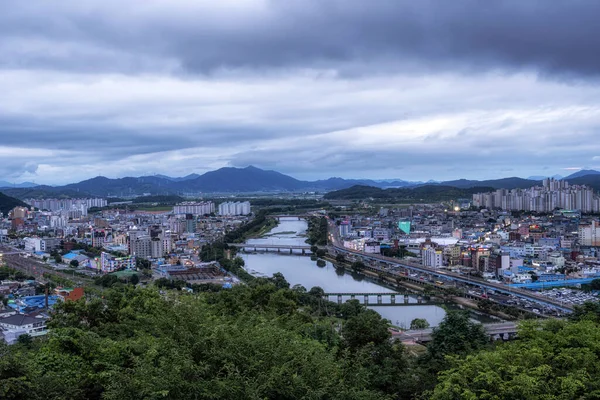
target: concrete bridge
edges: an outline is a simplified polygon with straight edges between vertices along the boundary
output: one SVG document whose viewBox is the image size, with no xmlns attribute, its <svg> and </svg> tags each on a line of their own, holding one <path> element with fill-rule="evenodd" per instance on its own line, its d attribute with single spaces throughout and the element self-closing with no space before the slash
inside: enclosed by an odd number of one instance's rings
<svg viewBox="0 0 600 400">
<path fill-rule="evenodd" d="M 314 215 L 306 214 L 302 214 L 298 215 L 269 215 L 266 217 L 270 218 L 274 218 L 278 220 L 282 219 L 283 218 L 296 219 L 298 220 L 307 219 L 313 216 Z"/>
<path fill-rule="evenodd" d="M 354 300 L 358 297 L 363 299 L 362 305 L 368 305 L 370 301 L 370 297 L 376 297 L 377 300 L 375 304 L 383 306 L 397 306 L 420 305 L 426 302 L 419 294 L 417 298 L 417 303 L 409 303 L 409 292 L 380 292 L 358 293 L 325 293 L 324 297 L 328 299 L 332 297 L 337 297 L 338 304 L 343 304 L 343 297 L 350 297 L 350 300 Z M 396 297 L 403 297 L 403 302 L 396 302 Z M 390 299 L 389 303 L 384 303 L 383 299 L 387 297 Z"/>
<path fill-rule="evenodd" d="M 310 253 L 311 245 L 289 245 L 261 244 L 234 243 L 228 243 L 228 247 L 235 247 L 244 250 L 250 249 L 256 252 L 259 251 L 263 251 L 267 252 L 272 251 L 276 252 L 287 251 L 292 255 L 294 250 L 301 250 L 302 254 Z"/>
<path fill-rule="evenodd" d="M 515 337 L 517 333 L 517 324 L 513 322 L 501 322 L 499 323 L 495 323 L 483 324 L 484 329 L 491 339 L 503 339 L 507 340 Z M 403 341 L 412 340 L 421 343 L 426 343 L 432 341 L 432 336 L 433 328 L 427 328 L 429 329 L 417 330 L 409 330 L 402 332 L 392 334 L 392 338 L 397 338 Z"/>
</svg>

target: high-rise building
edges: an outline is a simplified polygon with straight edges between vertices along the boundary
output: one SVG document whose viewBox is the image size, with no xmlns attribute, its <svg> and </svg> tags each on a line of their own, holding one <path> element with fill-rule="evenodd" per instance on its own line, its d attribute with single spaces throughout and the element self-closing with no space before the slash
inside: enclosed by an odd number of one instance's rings
<svg viewBox="0 0 600 400">
<path fill-rule="evenodd" d="M 579 225 L 578 234 L 579 232 L 579 241 L 580 245 L 585 246 L 600 246 L 600 226 L 599 222 L 595 220 L 592 220 L 588 223 L 583 223 Z"/>
<path fill-rule="evenodd" d="M 244 202 L 224 202 L 219 205 L 219 215 L 227 216 L 247 215 L 251 213 L 251 207 L 250 202 L 246 201 Z"/>
</svg>

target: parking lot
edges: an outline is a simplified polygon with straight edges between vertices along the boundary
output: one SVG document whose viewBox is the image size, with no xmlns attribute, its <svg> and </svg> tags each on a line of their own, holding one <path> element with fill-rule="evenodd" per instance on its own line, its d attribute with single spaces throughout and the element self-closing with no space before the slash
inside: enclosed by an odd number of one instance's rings
<svg viewBox="0 0 600 400">
<path fill-rule="evenodd" d="M 590 301 L 594 302 L 598 301 L 598 294 L 594 293 L 590 293 L 575 289 L 561 288 L 556 288 L 540 292 L 541 295 L 563 302 L 569 305 L 580 305 L 586 302 Z"/>
</svg>

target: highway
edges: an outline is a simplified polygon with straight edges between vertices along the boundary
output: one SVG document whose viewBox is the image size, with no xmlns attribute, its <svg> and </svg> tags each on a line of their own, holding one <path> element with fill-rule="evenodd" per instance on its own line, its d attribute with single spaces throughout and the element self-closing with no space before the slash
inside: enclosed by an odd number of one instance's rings
<svg viewBox="0 0 600 400">
<path fill-rule="evenodd" d="M 483 288 L 505 294 L 511 295 L 537 303 L 553 307 L 567 313 L 572 312 L 572 307 L 555 300 L 538 295 L 534 292 L 510 287 L 500 283 L 492 283 L 479 278 L 471 277 L 466 277 L 463 275 L 447 271 L 423 266 L 419 264 L 384 256 L 379 254 L 369 254 L 345 248 L 340 242 L 337 227 L 331 220 L 329 226 L 331 248 L 336 252 L 353 255 L 364 259 L 392 265 L 442 278 L 446 280 L 461 282 L 469 285 Z M 379 272 L 395 275 L 401 277 L 402 275 L 396 272 L 377 266 L 370 267 Z"/>
</svg>

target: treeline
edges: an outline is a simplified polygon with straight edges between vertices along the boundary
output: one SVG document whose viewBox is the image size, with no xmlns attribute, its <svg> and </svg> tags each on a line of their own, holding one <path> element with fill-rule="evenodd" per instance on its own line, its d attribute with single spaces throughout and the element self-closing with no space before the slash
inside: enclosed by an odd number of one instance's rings
<svg viewBox="0 0 600 400">
<path fill-rule="evenodd" d="M 125 202 L 130 201 L 134 204 L 155 203 L 167 205 L 173 205 L 180 202 L 186 201 L 186 199 L 180 196 L 174 195 L 150 195 L 146 196 L 141 196 L 130 199 L 116 198 L 108 198 L 109 207 L 112 203 Z"/>
<path fill-rule="evenodd" d="M 306 243 L 317 246 L 326 246 L 328 242 L 328 222 L 326 217 L 311 217 L 308 221 L 307 238 Z"/>
<path fill-rule="evenodd" d="M 320 399 L 374 399 L 410 398 L 420 393 L 422 376 L 415 375 L 416 363 L 401 344 L 390 340 L 389 323 L 378 314 L 353 301 L 340 306 L 321 300 L 322 288 L 291 287 L 280 273 L 270 279 L 258 278 L 248 285 L 237 286 L 231 289 L 190 294 L 178 291 L 135 288 L 131 286 L 118 286 L 90 299 L 58 304 L 49 325 L 51 331 L 48 337 L 32 341 L 23 339 L 13 346 L 0 345 L 0 394 L 2 398 L 55 399 Z M 442 360 L 449 346 L 434 346 L 437 359 Z M 458 317 L 468 331 L 473 328 L 467 317 Z M 476 337 L 469 337 L 468 346 L 473 347 Z M 454 327 L 448 326 L 453 336 L 459 335 Z"/>
<path fill-rule="evenodd" d="M 323 198 L 331 200 L 359 200 L 372 199 L 384 201 L 390 203 L 413 202 L 434 202 L 454 200 L 460 198 L 471 198 L 473 194 L 492 191 L 495 189 L 487 187 L 459 188 L 450 186 L 434 185 L 426 185 L 413 188 L 396 188 L 384 189 L 368 186 L 356 185 L 349 188 L 327 193 Z"/>
<path fill-rule="evenodd" d="M 209 284 L 195 289 L 201 293 L 152 288 L 135 288 L 131 285 L 118 285 L 99 294 L 76 302 L 58 303 L 49 325 L 51 331 L 47 337 L 31 341 L 25 337 L 13 346 L 0 345 L 0 397 L 8 399 L 287 399 L 360 400 L 407 399 L 593 399 L 600 391 L 600 304 L 589 304 L 577 308 L 569 320 L 529 321 L 521 323 L 518 340 L 506 343 L 491 343 L 482 326 L 472 322 L 464 312 L 449 312 L 432 334 L 432 341 L 420 356 L 390 337 L 389 321 L 353 300 L 341 305 L 323 301 L 321 288 L 291 287 L 280 273 L 270 278 L 257 278 L 248 284 L 224 290 Z"/>
</svg>

